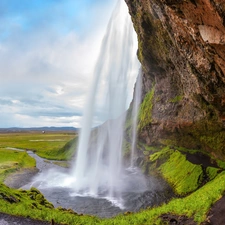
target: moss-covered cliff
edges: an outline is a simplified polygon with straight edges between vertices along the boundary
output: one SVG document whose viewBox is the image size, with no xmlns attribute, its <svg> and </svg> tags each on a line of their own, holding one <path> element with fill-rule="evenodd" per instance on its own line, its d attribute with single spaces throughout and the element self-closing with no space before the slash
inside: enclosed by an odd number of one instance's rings
<svg viewBox="0 0 225 225">
<path fill-rule="evenodd" d="M 220 0 L 188 0 L 184 1 L 174 0 L 126 0 L 138 38 L 139 45 L 138 52 L 138 56 L 142 65 L 143 75 L 143 87 L 141 111 L 140 115 L 139 134 L 140 139 L 150 145 L 156 145 L 166 144 L 198 149 L 212 153 L 216 158 L 225 159 L 225 44 L 225 23 L 224 19 L 225 13 L 225 2 Z"/>
</svg>

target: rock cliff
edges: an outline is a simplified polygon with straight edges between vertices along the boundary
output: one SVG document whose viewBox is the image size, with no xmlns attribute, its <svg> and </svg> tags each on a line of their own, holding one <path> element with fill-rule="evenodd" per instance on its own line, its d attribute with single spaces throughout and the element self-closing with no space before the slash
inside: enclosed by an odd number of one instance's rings
<svg viewBox="0 0 225 225">
<path fill-rule="evenodd" d="M 162 144 L 180 146 L 188 148 L 202 149 L 213 154 L 213 156 L 219 159 L 225 159 L 225 42 L 225 0 L 126 0 L 138 38 L 138 57 L 142 65 L 143 86 L 142 103 L 140 111 L 139 134 L 139 138 L 149 145 L 157 146 Z"/>
</svg>

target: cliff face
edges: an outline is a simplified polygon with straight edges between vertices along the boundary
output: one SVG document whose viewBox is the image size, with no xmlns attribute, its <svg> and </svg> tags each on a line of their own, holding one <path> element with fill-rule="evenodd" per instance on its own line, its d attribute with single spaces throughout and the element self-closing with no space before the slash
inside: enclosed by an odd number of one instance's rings
<svg viewBox="0 0 225 225">
<path fill-rule="evenodd" d="M 199 149 L 213 153 L 214 156 L 221 159 L 225 159 L 225 0 L 125 0 L 129 8 L 133 23 L 138 36 L 139 47 L 138 54 L 139 59 L 142 65 L 143 75 L 143 102 L 141 106 L 139 129 L 139 138 L 149 145 L 167 144 Z"/>
</svg>

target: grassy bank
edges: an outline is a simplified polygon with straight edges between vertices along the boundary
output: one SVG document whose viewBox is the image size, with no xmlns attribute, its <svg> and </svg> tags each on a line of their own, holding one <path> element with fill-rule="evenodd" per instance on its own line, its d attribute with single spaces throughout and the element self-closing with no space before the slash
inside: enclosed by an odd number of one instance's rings
<svg viewBox="0 0 225 225">
<path fill-rule="evenodd" d="M 31 157 L 25 152 L 16 151 L 8 150 L 0 148 L 0 182 L 4 181 L 4 180 L 8 174 L 9 176 L 9 174 L 24 168 L 34 168 L 35 166 L 35 160 Z"/>
</svg>

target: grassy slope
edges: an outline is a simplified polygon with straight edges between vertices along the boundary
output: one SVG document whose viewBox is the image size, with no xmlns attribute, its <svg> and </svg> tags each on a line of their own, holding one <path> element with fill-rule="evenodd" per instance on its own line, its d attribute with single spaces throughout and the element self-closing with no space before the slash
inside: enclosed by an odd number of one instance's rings
<svg viewBox="0 0 225 225">
<path fill-rule="evenodd" d="M 4 180 L 7 175 L 11 173 L 23 168 L 31 168 L 35 167 L 35 160 L 31 157 L 25 152 L 14 151 L 10 150 L 2 149 L 0 147 L 0 182 Z"/>
</svg>

